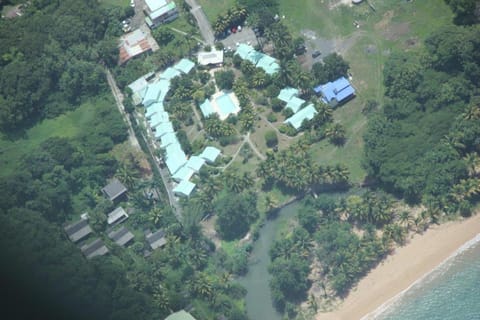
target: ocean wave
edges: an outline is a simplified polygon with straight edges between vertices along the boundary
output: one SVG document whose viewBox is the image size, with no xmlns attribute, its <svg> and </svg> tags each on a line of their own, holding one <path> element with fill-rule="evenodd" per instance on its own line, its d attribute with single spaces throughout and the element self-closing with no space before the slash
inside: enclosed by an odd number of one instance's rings
<svg viewBox="0 0 480 320">
<path fill-rule="evenodd" d="M 380 317 L 385 317 L 394 312 L 408 294 L 413 294 L 417 290 L 434 279 L 443 275 L 451 266 L 459 256 L 480 243 L 480 233 L 473 238 L 465 243 L 433 269 L 422 276 L 404 290 L 388 300 L 375 310 L 362 317 L 360 320 L 380 320 Z"/>
</svg>

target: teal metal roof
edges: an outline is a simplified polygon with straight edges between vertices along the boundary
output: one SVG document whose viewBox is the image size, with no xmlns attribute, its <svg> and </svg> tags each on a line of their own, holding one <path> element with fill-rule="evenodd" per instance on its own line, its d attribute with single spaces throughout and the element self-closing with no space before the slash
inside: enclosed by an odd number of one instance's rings
<svg viewBox="0 0 480 320">
<path fill-rule="evenodd" d="M 169 117 L 168 113 L 163 111 L 164 112 L 161 111 L 157 112 L 151 116 L 150 120 L 148 120 L 149 123 L 151 128 L 154 128 L 162 123 L 169 122 Z"/>
<path fill-rule="evenodd" d="M 181 167 L 172 177 L 174 180 L 179 181 L 188 180 L 192 177 L 195 172 L 194 170 L 190 168 L 185 165 L 186 166 Z"/>
<path fill-rule="evenodd" d="M 154 11 L 150 14 L 150 18 L 154 20 L 171 11 L 176 9 L 176 5 L 174 1 L 171 2 L 164 5 L 159 8 L 155 10 L 151 10 Z"/>
<path fill-rule="evenodd" d="M 198 156 L 192 156 L 187 162 L 186 166 L 190 168 L 196 172 L 198 172 L 205 163 L 205 159 L 202 158 Z"/>
<path fill-rule="evenodd" d="M 305 102 L 306 101 L 297 97 L 292 97 L 292 99 L 291 99 L 287 102 L 286 107 L 290 109 L 295 113 L 298 111 Z"/>
<path fill-rule="evenodd" d="M 208 99 L 206 99 L 200 106 L 200 108 L 204 117 L 208 117 L 210 115 L 215 113 L 215 111 L 213 108 L 213 107 Z"/>
<path fill-rule="evenodd" d="M 165 320 L 197 320 L 187 312 L 183 310 L 182 310 L 168 316 Z"/>
<path fill-rule="evenodd" d="M 248 59 L 249 53 L 255 50 L 254 49 L 252 46 L 251 46 L 244 44 L 240 44 L 237 48 L 235 54 L 239 55 L 242 59 Z"/>
<path fill-rule="evenodd" d="M 168 67 L 160 76 L 160 78 L 166 80 L 170 80 L 177 76 L 178 76 L 182 73 L 176 69 L 172 67 Z"/>
<path fill-rule="evenodd" d="M 193 68 L 195 65 L 195 63 L 188 59 L 184 58 L 183 57 L 174 67 L 174 68 L 186 74 L 190 72 Z"/>
<path fill-rule="evenodd" d="M 147 119 L 151 118 L 154 114 L 160 112 L 164 112 L 164 108 L 163 104 L 159 102 L 156 102 L 147 107 L 146 111 L 145 116 Z"/>
<path fill-rule="evenodd" d="M 279 99 L 285 102 L 287 102 L 291 99 L 299 94 L 299 90 L 294 88 L 289 87 L 285 87 L 287 88 L 282 89 L 277 97 Z"/>
<path fill-rule="evenodd" d="M 171 122 L 164 122 L 166 123 L 162 123 L 155 128 L 155 137 L 157 140 L 161 138 L 163 136 L 168 133 L 172 133 L 175 131 Z"/>
<path fill-rule="evenodd" d="M 217 103 L 219 111 L 219 118 L 222 120 L 226 119 L 230 114 L 237 114 L 240 110 L 240 109 L 232 100 L 229 93 L 228 95 L 227 93 L 216 98 L 215 101 Z"/>
<path fill-rule="evenodd" d="M 263 54 L 260 60 L 257 62 L 256 66 L 263 69 L 267 74 L 271 75 L 276 73 L 281 68 L 278 64 L 275 59 L 267 55 Z"/>
<path fill-rule="evenodd" d="M 184 196 L 189 197 L 193 191 L 196 185 L 193 183 L 187 180 L 182 180 L 173 190 L 174 193 L 180 196 Z M 190 319 L 185 317 L 179 318 L 181 317 L 171 318 L 166 318 L 170 320 L 173 319 Z M 193 316 L 192 319 L 194 319 Z"/>
<path fill-rule="evenodd" d="M 180 169 L 187 161 L 185 154 L 178 143 L 174 144 L 170 144 L 166 149 L 166 158 L 165 162 L 169 170 L 172 175 Z"/>
<path fill-rule="evenodd" d="M 160 81 L 147 85 L 145 96 L 144 94 L 143 100 L 142 102 L 145 107 L 147 107 L 154 103 L 159 101 L 162 102 L 167 94 L 169 89 L 169 85 L 170 85 L 169 81 L 161 80 Z"/>
<path fill-rule="evenodd" d="M 161 148 L 164 148 L 171 144 L 177 144 L 179 143 L 175 133 L 173 132 L 169 132 L 171 133 L 165 133 L 161 138 Z"/>
<path fill-rule="evenodd" d="M 204 159 L 208 162 L 212 162 L 211 163 L 215 162 L 216 158 L 220 155 L 221 151 L 220 150 L 216 148 L 211 146 L 207 146 L 204 150 L 199 156 L 200 157 Z"/>
<path fill-rule="evenodd" d="M 294 128 L 298 130 L 301 126 L 304 120 L 310 120 L 314 117 L 317 112 L 313 105 L 314 104 L 309 104 L 309 105 L 299 111 L 289 118 L 284 121 L 284 123 L 290 123 Z"/>
</svg>

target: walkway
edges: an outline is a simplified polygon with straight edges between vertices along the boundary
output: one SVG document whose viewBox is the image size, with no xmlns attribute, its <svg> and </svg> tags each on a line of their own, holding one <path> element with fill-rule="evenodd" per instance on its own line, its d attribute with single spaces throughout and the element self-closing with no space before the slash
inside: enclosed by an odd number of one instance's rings
<svg viewBox="0 0 480 320">
<path fill-rule="evenodd" d="M 187 4 L 192 8 L 190 11 L 194 16 L 197 21 L 197 24 L 200 30 L 200 32 L 206 43 L 213 46 L 215 38 L 213 30 L 203 10 L 196 0 L 186 0 Z"/>
</svg>

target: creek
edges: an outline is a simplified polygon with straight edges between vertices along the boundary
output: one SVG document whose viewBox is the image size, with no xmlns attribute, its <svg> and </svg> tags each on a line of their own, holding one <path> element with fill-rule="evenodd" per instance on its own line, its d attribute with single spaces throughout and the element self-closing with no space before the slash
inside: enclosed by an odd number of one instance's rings
<svg viewBox="0 0 480 320">
<path fill-rule="evenodd" d="M 268 272 L 268 268 L 270 261 L 269 250 L 275 239 L 277 234 L 278 227 L 295 216 L 300 205 L 299 201 L 295 201 L 280 209 L 276 218 L 266 221 L 265 225 L 261 228 L 259 238 L 254 242 L 252 251 L 250 256 L 249 269 L 248 273 L 243 277 L 239 278 L 238 282 L 247 289 L 246 300 L 247 313 L 250 319 L 281 320 L 282 318 L 281 314 L 277 312 L 272 303 L 271 294 L 269 283 L 271 276 Z"/>
</svg>

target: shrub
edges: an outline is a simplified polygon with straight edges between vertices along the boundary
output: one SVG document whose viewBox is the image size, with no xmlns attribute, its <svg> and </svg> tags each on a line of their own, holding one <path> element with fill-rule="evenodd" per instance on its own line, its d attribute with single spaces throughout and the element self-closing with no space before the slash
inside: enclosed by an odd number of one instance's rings
<svg viewBox="0 0 480 320">
<path fill-rule="evenodd" d="M 278 138 L 276 133 L 274 130 L 270 130 L 266 132 L 264 136 L 265 137 L 266 145 L 271 148 L 277 145 L 278 143 Z"/>
<path fill-rule="evenodd" d="M 284 106 L 284 102 L 281 100 L 275 97 L 276 98 L 272 98 L 271 101 L 272 110 L 276 112 L 278 112 L 282 110 Z"/>
</svg>

